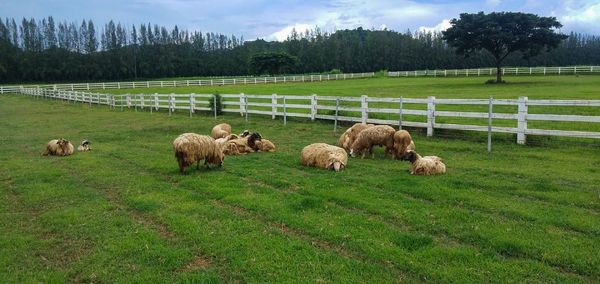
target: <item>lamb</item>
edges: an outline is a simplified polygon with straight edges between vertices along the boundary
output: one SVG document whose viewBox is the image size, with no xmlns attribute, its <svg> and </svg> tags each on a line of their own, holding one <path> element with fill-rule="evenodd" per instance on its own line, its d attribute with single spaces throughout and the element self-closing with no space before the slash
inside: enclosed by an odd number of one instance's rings
<svg viewBox="0 0 600 284">
<path fill-rule="evenodd" d="M 55 139 L 48 142 L 46 148 L 45 152 L 41 155 L 48 156 L 46 155 L 66 156 L 70 155 L 73 153 L 74 147 L 69 141 L 62 138 L 58 139 Z"/>
<path fill-rule="evenodd" d="M 385 147 L 386 153 L 391 153 L 393 150 L 394 142 L 393 138 L 395 131 L 391 126 L 385 125 L 379 125 L 375 126 L 369 127 L 360 132 L 355 140 L 352 145 L 350 151 L 351 156 L 354 157 L 357 155 L 362 154 L 363 159 L 365 155 L 365 150 L 373 155 L 372 148 L 375 146 L 380 146 Z"/>
<path fill-rule="evenodd" d="M 224 146 L 223 150 L 224 154 L 229 155 L 240 155 L 252 152 L 255 152 L 259 150 L 257 143 L 258 141 L 262 140 L 262 136 L 258 133 L 253 133 L 245 137 L 229 140 Z"/>
<path fill-rule="evenodd" d="M 358 135 L 361 131 L 370 127 L 375 126 L 372 124 L 368 124 L 356 123 L 351 127 L 346 130 L 340 137 L 338 141 L 338 146 L 343 148 L 349 151 L 352 145 L 352 144 Z"/>
<path fill-rule="evenodd" d="M 256 145 L 257 145 L 259 151 L 264 152 L 274 152 L 275 150 L 275 146 L 270 140 L 264 139 L 259 140 L 261 141 L 256 141 Z"/>
<path fill-rule="evenodd" d="M 83 152 L 92 150 L 90 149 L 92 148 L 88 145 L 91 143 L 87 140 L 83 140 L 81 144 L 77 147 L 77 151 Z"/>
<path fill-rule="evenodd" d="M 220 166 L 221 168 L 224 158 L 222 147 L 216 143 L 215 139 L 209 136 L 192 133 L 183 133 L 173 141 L 173 147 L 175 151 L 175 156 L 179 165 L 180 173 L 184 175 L 185 167 L 192 165 L 195 161 L 197 164 L 197 169 L 199 169 L 199 162 L 204 159 L 204 163 L 208 169 L 210 164 L 214 164 Z"/>
<path fill-rule="evenodd" d="M 394 143 L 394 156 L 396 159 L 400 159 L 408 150 L 415 150 L 415 145 L 413 141 L 409 132 L 405 130 L 400 130 L 395 132 L 393 137 Z"/>
<path fill-rule="evenodd" d="M 441 158 L 434 156 L 429 156 L 421 157 L 419 154 L 412 150 L 409 150 L 402 156 L 402 160 L 408 160 L 411 164 L 410 173 L 417 175 L 429 175 L 442 174 L 446 172 L 446 167 Z"/>
<path fill-rule="evenodd" d="M 225 136 L 229 135 L 232 131 L 232 129 L 230 125 L 226 123 L 222 123 L 213 127 L 211 131 L 211 137 L 215 139 L 227 137 Z"/>
<path fill-rule="evenodd" d="M 309 166 L 327 169 L 334 170 L 338 172 L 342 170 L 346 167 L 348 157 L 345 149 L 336 146 L 330 145 L 323 143 L 315 143 L 304 147 L 301 153 L 301 163 L 306 166 Z"/>
</svg>

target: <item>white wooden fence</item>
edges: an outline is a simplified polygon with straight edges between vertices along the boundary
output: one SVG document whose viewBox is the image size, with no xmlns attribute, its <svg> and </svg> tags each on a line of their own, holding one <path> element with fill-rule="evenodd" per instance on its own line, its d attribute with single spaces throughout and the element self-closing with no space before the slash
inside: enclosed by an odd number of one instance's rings
<svg viewBox="0 0 600 284">
<path fill-rule="evenodd" d="M 334 120 L 337 127 L 337 121 L 344 121 L 396 125 L 400 128 L 407 126 L 412 127 L 427 128 L 427 136 L 432 136 L 435 129 L 449 129 L 495 133 L 510 133 L 517 134 L 517 143 L 525 144 L 527 135 L 542 135 L 593 138 L 600 139 L 600 132 L 534 129 L 528 127 L 528 121 L 560 121 L 567 122 L 600 123 L 600 100 L 530 100 L 526 97 L 515 99 L 440 99 L 431 96 L 425 99 L 409 98 L 353 97 L 319 96 L 315 94 L 306 96 L 290 96 L 274 94 L 268 95 L 248 95 L 242 94 L 222 94 L 223 112 L 238 113 L 248 118 L 248 114 L 268 115 L 273 118 L 282 117 L 285 123 L 288 117 L 299 117 L 312 119 Z M 19 93 L 40 98 L 59 99 L 93 105 L 107 105 L 113 109 L 130 108 L 149 111 L 168 110 L 169 114 L 178 111 L 188 112 L 190 116 L 197 111 L 210 111 L 209 101 L 214 99 L 213 94 L 131 94 L 117 95 L 72 91 L 31 88 L 20 88 Z M 594 107 L 598 107 L 598 116 L 551 114 L 536 114 L 528 112 L 529 106 Z M 472 118 L 484 119 L 488 125 L 477 125 L 442 123 L 436 122 L 437 117 Z M 435 108 L 449 105 L 476 106 L 488 106 L 489 112 L 463 111 L 440 111 Z M 511 120 L 516 122 L 516 127 L 501 127 L 492 125 L 492 120 Z M 492 112 L 493 106 L 515 106 L 517 112 Z M 384 114 L 397 117 L 397 119 L 382 119 L 370 114 Z M 421 121 L 407 120 L 405 116 L 426 118 Z"/>
<path fill-rule="evenodd" d="M 600 66 L 570 66 L 566 67 L 507 67 L 501 69 L 503 75 L 563 75 L 586 74 L 600 74 Z M 391 71 L 387 73 L 388 76 L 393 77 L 434 77 L 479 76 L 496 76 L 497 68 L 478 68 L 476 69 L 462 69 L 440 70 L 429 70 L 407 71 Z"/>
<path fill-rule="evenodd" d="M 272 77 L 256 77 L 234 78 L 222 78 L 195 80 L 154 81 L 118 82 L 84 83 L 63 84 L 6 86 L 0 86 L 0 94 L 18 92 L 20 88 L 38 88 L 58 90 L 83 91 L 96 90 L 119 89 L 128 89 L 164 87 L 210 86 L 233 85 L 258 84 L 278 83 L 299 82 L 311 82 L 337 80 L 341 80 L 373 77 L 375 75 L 372 71 L 368 73 L 328 74 L 314 75 L 300 75 Z"/>
</svg>

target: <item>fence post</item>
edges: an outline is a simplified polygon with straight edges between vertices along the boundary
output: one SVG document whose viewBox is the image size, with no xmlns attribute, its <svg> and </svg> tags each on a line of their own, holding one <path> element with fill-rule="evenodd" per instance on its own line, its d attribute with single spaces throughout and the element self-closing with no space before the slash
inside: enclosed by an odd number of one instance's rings
<svg viewBox="0 0 600 284">
<path fill-rule="evenodd" d="M 562 74 L 561 73 L 561 67 L 558 67 L 558 75 Z"/>
<path fill-rule="evenodd" d="M 120 101 L 121 111 L 125 110 L 124 109 L 123 95 L 120 95 Z M 82 96 L 82 100 L 83 102 L 83 98 Z"/>
<path fill-rule="evenodd" d="M 526 142 L 526 136 L 525 132 L 527 128 L 527 121 L 528 107 L 527 103 L 528 99 L 527 97 L 519 97 L 518 102 L 518 122 L 517 139 L 517 143 L 520 144 L 525 144 Z"/>
<path fill-rule="evenodd" d="M 145 106 L 145 98 L 144 94 L 141 94 L 140 97 L 140 108 L 143 110 Z"/>
<path fill-rule="evenodd" d="M 169 116 L 173 115 L 172 114 L 173 108 L 172 110 L 173 106 L 173 102 L 174 104 L 173 100 L 174 100 L 172 93 L 170 96 L 169 94 Z"/>
<path fill-rule="evenodd" d="M 217 98 L 216 94 L 213 94 L 213 105 L 214 115 L 214 119 L 217 119 L 217 104 L 216 106 L 217 102 Z M 221 99 L 221 104 L 222 102 L 222 97 Z"/>
<path fill-rule="evenodd" d="M 338 117 L 339 111 L 339 104 L 340 102 L 339 97 L 336 97 L 336 102 L 335 115 L 334 128 L 334 132 L 337 132 Z"/>
<path fill-rule="evenodd" d="M 435 97 L 431 95 L 428 99 L 427 116 L 427 136 L 429 137 L 433 136 L 434 131 L 435 119 Z"/>
<path fill-rule="evenodd" d="M 288 125 L 287 124 L 287 120 L 286 103 L 286 98 L 287 97 L 283 96 L 283 114 L 284 126 Z"/>
<path fill-rule="evenodd" d="M 277 94 L 273 93 L 275 94 L 272 94 L 272 119 L 274 119 L 276 118 L 277 108 Z"/>
<path fill-rule="evenodd" d="M 546 75 L 546 67 L 544 67 L 543 74 Z"/>
<path fill-rule="evenodd" d="M 90 108 L 92 105 L 92 94 L 88 94 L 89 104 Z"/>
<path fill-rule="evenodd" d="M 366 95 L 362 95 L 361 98 L 361 121 L 364 125 L 365 124 L 367 123 L 368 115 L 368 106 L 367 97 Z"/>
<path fill-rule="evenodd" d="M 245 98 L 244 93 L 240 93 L 239 99 L 240 103 L 240 115 L 243 116 L 244 116 L 245 112 L 245 102 L 246 102 Z"/>
<path fill-rule="evenodd" d="M 492 127 L 493 107 L 493 97 L 490 97 L 489 102 L 488 122 L 488 141 L 487 148 L 488 152 L 491 152 L 492 148 Z"/>
<path fill-rule="evenodd" d="M 311 99 L 311 121 L 314 121 L 316 117 L 317 111 L 317 98 L 316 94 L 312 94 Z"/>
<path fill-rule="evenodd" d="M 189 114 L 190 119 L 193 115 L 194 110 L 195 106 L 195 98 L 193 92 L 191 95 L 190 93 L 189 102 L 190 107 Z M 189 86 L 189 82 L 188 80 L 188 84 Z"/>
<path fill-rule="evenodd" d="M 403 96 L 401 96 L 399 102 L 399 130 L 402 130 L 403 112 Z"/>
<path fill-rule="evenodd" d="M 130 108 L 131 104 L 131 98 L 130 94 L 127 94 L 126 97 L 127 103 L 127 107 Z"/>
<path fill-rule="evenodd" d="M 244 95 L 245 105 L 244 110 L 245 108 L 245 121 L 247 124 L 248 118 L 248 97 Z"/>
</svg>

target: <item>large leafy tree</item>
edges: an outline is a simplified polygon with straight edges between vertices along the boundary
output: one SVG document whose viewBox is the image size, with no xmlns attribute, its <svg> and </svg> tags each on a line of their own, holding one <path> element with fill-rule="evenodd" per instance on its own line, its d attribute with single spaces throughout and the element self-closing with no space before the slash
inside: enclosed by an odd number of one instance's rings
<svg viewBox="0 0 600 284">
<path fill-rule="evenodd" d="M 568 36 L 556 33 L 556 29 L 563 26 L 553 17 L 543 17 L 533 14 L 510 12 L 495 12 L 488 14 L 480 12 L 475 14 L 463 13 L 460 18 L 451 20 L 452 27 L 443 32 L 443 37 L 449 45 L 455 47 L 458 54 L 468 55 L 479 50 L 486 50 L 494 57 L 497 70 L 497 83 L 502 82 L 501 66 L 504 59 L 510 54 L 520 51 L 525 59 L 538 55 L 541 51 L 555 48 Z"/>
<path fill-rule="evenodd" d="M 256 74 L 263 74 L 267 73 L 271 75 L 279 74 L 288 70 L 294 66 L 297 62 L 297 58 L 286 53 L 278 52 L 270 52 L 268 53 L 262 53 L 253 55 L 250 60 L 250 67 L 254 72 Z"/>
</svg>

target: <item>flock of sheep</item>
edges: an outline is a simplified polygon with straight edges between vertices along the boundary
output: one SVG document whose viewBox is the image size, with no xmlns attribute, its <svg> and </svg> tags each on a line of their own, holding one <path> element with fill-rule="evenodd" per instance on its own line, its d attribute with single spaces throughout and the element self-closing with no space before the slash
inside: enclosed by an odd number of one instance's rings
<svg viewBox="0 0 600 284">
<path fill-rule="evenodd" d="M 348 151 L 353 158 L 359 155 L 363 158 L 368 154 L 374 157 L 373 148 L 377 146 L 384 147 L 386 156 L 411 162 L 410 173 L 418 175 L 432 175 L 446 173 L 446 166 L 438 156 L 421 156 L 415 152 L 415 144 L 408 131 L 402 130 L 397 131 L 389 125 L 377 125 L 356 123 L 342 134 L 338 141 L 338 146 L 331 145 L 324 143 L 314 143 L 304 147 L 301 153 L 301 163 L 306 166 L 342 171 L 346 167 L 348 160 Z M 204 161 L 204 165 L 208 168 L 212 165 L 222 166 L 225 155 L 241 155 L 253 152 L 275 152 L 275 145 L 270 141 L 264 138 L 258 133 L 252 133 L 247 130 L 238 135 L 232 133 L 232 128 L 227 122 L 214 126 L 210 136 L 193 133 L 184 133 L 177 137 L 172 144 L 179 167 L 180 173 L 184 175 L 186 167 L 196 163 L 197 168 L 201 167 L 199 162 Z M 67 156 L 73 154 L 74 148 L 69 141 L 61 138 L 49 141 L 43 155 Z M 85 140 L 78 146 L 77 151 L 90 151 L 89 141 Z"/>
</svg>

